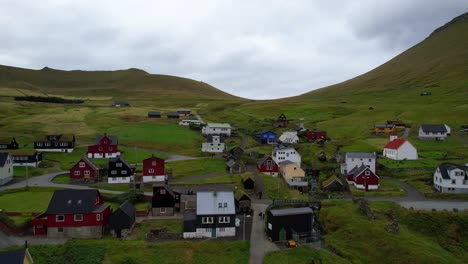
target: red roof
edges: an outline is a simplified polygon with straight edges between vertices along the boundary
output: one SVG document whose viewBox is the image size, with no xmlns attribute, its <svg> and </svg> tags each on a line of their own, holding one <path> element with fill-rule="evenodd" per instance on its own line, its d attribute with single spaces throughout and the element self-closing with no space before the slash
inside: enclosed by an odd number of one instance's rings
<svg viewBox="0 0 468 264">
<path fill-rule="evenodd" d="M 391 149 L 397 149 L 407 141 L 406 139 L 394 139 L 394 140 L 386 144 L 384 148 Z"/>
</svg>

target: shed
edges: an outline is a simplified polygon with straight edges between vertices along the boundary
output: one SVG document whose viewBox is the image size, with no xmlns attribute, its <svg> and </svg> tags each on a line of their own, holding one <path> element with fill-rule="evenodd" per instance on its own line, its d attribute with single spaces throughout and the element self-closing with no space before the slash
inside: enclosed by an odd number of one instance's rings
<svg viewBox="0 0 468 264">
<path fill-rule="evenodd" d="M 250 212 L 251 208 L 251 199 L 249 195 L 244 191 L 240 190 L 237 190 L 235 194 L 235 201 L 236 207 L 239 212 L 248 213 Z"/>
<path fill-rule="evenodd" d="M 343 191 L 343 186 L 344 188 L 343 181 L 335 175 L 334 175 L 322 182 L 322 189 L 326 191 L 335 192 L 339 192 Z"/>
<path fill-rule="evenodd" d="M 273 242 L 278 241 L 284 241 L 292 239 L 300 243 L 308 242 L 312 236 L 314 221 L 314 211 L 309 207 L 298 207 L 300 208 L 273 209 L 267 212 L 267 234 Z"/>
<path fill-rule="evenodd" d="M 152 111 L 148 112 L 148 118 L 161 118 L 161 112 L 157 111 Z"/>
<path fill-rule="evenodd" d="M 180 115 L 178 114 L 180 113 L 174 112 L 168 112 L 167 114 L 167 118 L 169 118 L 178 119 Z"/>
<path fill-rule="evenodd" d="M 136 210 L 134 206 L 128 201 L 124 201 L 119 207 L 116 211 L 114 211 L 110 217 L 109 224 L 111 229 L 111 233 L 119 238 L 126 237 L 130 233 L 134 226 L 136 217 Z"/>
<path fill-rule="evenodd" d="M 241 175 L 241 179 L 244 187 L 244 189 L 248 189 L 250 190 L 254 189 L 255 181 L 251 173 L 246 173 Z"/>
</svg>

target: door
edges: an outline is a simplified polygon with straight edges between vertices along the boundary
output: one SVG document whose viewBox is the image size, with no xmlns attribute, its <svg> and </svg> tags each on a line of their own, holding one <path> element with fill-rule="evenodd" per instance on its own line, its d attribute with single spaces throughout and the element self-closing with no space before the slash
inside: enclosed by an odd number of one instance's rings
<svg viewBox="0 0 468 264">
<path fill-rule="evenodd" d="M 284 227 L 280 229 L 279 234 L 279 241 L 286 241 L 286 230 L 284 228 Z"/>
<path fill-rule="evenodd" d="M 215 228 L 211 228 L 211 233 L 213 234 L 211 234 L 214 239 L 216 236 L 216 228 L 214 227 Z"/>
<path fill-rule="evenodd" d="M 117 238 L 121 238 L 122 236 L 122 234 L 121 229 L 116 229 L 116 234 Z"/>
</svg>

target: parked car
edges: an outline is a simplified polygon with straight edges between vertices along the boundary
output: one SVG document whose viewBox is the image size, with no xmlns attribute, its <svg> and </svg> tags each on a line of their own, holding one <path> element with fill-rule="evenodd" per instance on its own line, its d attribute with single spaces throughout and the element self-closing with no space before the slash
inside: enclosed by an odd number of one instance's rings
<svg viewBox="0 0 468 264">
<path fill-rule="evenodd" d="M 286 247 L 291 248 L 297 247 L 298 246 L 296 241 L 292 240 L 290 240 L 286 242 Z"/>
</svg>

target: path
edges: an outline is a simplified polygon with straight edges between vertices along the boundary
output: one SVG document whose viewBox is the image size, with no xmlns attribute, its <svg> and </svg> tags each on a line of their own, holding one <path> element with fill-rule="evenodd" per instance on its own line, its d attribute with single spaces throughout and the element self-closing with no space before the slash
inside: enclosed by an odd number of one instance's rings
<svg viewBox="0 0 468 264">
<path fill-rule="evenodd" d="M 263 259 L 266 253 L 279 250 L 277 246 L 269 240 L 264 230 L 264 221 L 257 215 L 261 212 L 265 213 L 265 209 L 269 206 L 266 204 L 256 202 L 256 199 L 253 199 L 252 204 L 253 213 L 252 226 L 250 241 L 250 264 L 263 264 Z"/>
<path fill-rule="evenodd" d="M 199 114 L 195 114 L 196 118 L 203 124 L 205 123 L 201 116 Z"/>
<path fill-rule="evenodd" d="M 247 171 L 252 173 L 253 176 L 255 181 L 255 186 L 256 194 L 259 194 L 257 193 L 262 192 L 262 199 L 267 200 L 271 199 L 269 198 L 262 179 L 258 174 L 257 169 L 256 167 L 252 165 L 248 165 L 246 169 L 247 169 Z"/>
<path fill-rule="evenodd" d="M 0 249 L 2 249 L 8 247 L 15 246 L 24 245 L 26 240 L 28 241 L 28 244 L 32 244 L 36 245 L 43 244 L 63 244 L 69 240 L 66 238 L 50 238 L 39 236 L 41 237 L 29 236 L 10 236 L 6 234 L 1 230 L 0 231 Z"/>
</svg>

